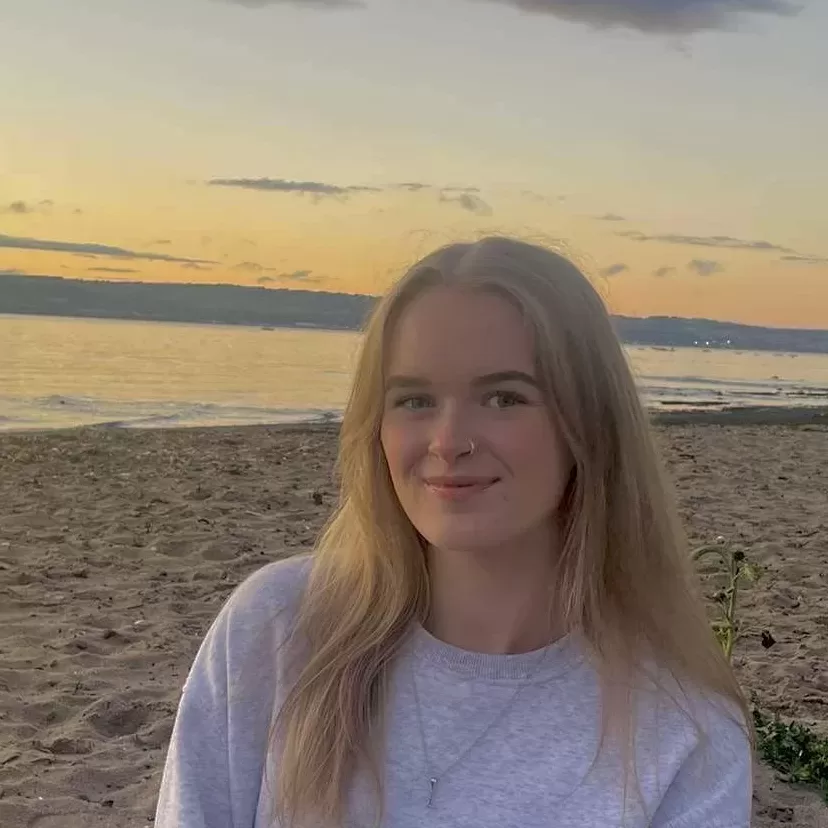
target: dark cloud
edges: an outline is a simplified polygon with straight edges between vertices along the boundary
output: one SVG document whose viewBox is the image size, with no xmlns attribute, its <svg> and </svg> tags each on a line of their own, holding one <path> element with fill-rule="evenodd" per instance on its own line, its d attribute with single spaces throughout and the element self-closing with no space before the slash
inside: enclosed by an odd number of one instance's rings
<svg viewBox="0 0 828 828">
<path fill-rule="evenodd" d="M 172 242 L 168 239 L 157 239 L 148 243 L 152 246 L 163 246 L 170 245 Z"/>
<path fill-rule="evenodd" d="M 373 193 L 381 192 L 381 188 L 362 186 L 340 186 L 310 181 L 294 181 L 262 177 L 258 178 L 211 179 L 206 183 L 210 186 L 230 187 L 262 191 L 308 194 L 318 197 L 331 196 L 345 196 L 351 194 L 369 192 Z"/>
<path fill-rule="evenodd" d="M 360 8 L 364 6 L 363 0 L 224 0 L 224 2 L 249 8 L 261 8 L 273 5 L 290 5 L 315 9 L 339 9 Z"/>
<path fill-rule="evenodd" d="M 199 271 L 208 271 L 212 270 L 212 263 L 207 263 L 199 261 L 189 261 L 182 263 L 182 269 L 194 270 Z"/>
<path fill-rule="evenodd" d="M 598 28 L 627 28 L 649 33 L 685 34 L 708 30 L 733 30 L 745 15 L 764 14 L 779 16 L 795 16 L 802 8 L 802 4 L 785 0 L 487 0 L 528 12 L 546 14 L 562 19 L 586 24 Z"/>
<path fill-rule="evenodd" d="M 171 256 L 165 254 L 133 251 L 124 248 L 94 243 L 78 243 L 9 236 L 0 234 L 0 248 L 35 250 L 51 252 L 60 252 L 87 257 L 106 256 L 123 259 L 134 259 L 193 264 L 215 264 L 209 261 Z"/>
<path fill-rule="evenodd" d="M 662 266 L 654 271 L 653 275 L 659 278 L 664 278 L 675 270 L 675 268 L 671 266 Z"/>
<path fill-rule="evenodd" d="M 485 0 L 525 12 L 549 15 L 556 18 L 585 24 L 599 29 L 616 28 L 632 29 L 647 33 L 684 34 L 709 30 L 734 30 L 746 16 L 762 14 L 783 17 L 796 16 L 803 7 L 803 3 L 792 0 Z M 295 7 L 321 10 L 356 9 L 366 7 L 365 0 L 223 0 L 228 3 L 250 8 L 261 8 L 277 5 L 291 5 Z"/>
<path fill-rule="evenodd" d="M 453 203 L 458 205 L 464 210 L 475 214 L 476 215 L 487 216 L 492 215 L 492 208 L 485 201 L 475 194 L 473 189 L 460 191 L 455 188 L 453 189 L 443 189 L 440 194 L 439 200 L 444 203 Z M 455 192 L 460 194 L 454 195 Z"/>
<path fill-rule="evenodd" d="M 828 264 L 828 257 L 810 256 L 796 254 L 798 255 L 786 255 L 779 258 L 784 261 L 796 262 L 806 264 L 813 264 L 817 265 L 822 264 Z"/>
<path fill-rule="evenodd" d="M 636 231 L 622 231 L 617 234 L 635 241 L 646 242 L 654 241 L 671 244 L 720 248 L 783 252 L 788 254 L 796 251 L 765 241 L 743 240 L 727 236 L 695 236 L 676 234 L 649 235 Z"/>
<path fill-rule="evenodd" d="M 626 221 L 625 217 L 614 213 L 607 213 L 603 215 L 596 217 L 599 221 L 617 222 L 621 222 Z"/>
<path fill-rule="evenodd" d="M 102 266 L 98 267 L 89 268 L 90 272 L 120 273 L 139 273 L 140 271 L 132 268 L 128 268 L 108 267 Z"/>
<path fill-rule="evenodd" d="M 416 192 L 420 191 L 424 189 L 430 189 L 431 185 L 423 183 L 417 182 L 407 182 L 396 185 L 398 189 L 406 190 L 412 192 Z"/>
<path fill-rule="evenodd" d="M 613 277 L 629 270 L 628 264 L 620 263 L 616 263 L 603 269 L 599 273 L 605 277 Z"/>
<path fill-rule="evenodd" d="M 707 276 L 721 272 L 725 269 L 722 264 L 714 260 L 700 259 L 694 259 L 688 263 L 687 268 L 693 272 L 700 276 Z"/>
</svg>

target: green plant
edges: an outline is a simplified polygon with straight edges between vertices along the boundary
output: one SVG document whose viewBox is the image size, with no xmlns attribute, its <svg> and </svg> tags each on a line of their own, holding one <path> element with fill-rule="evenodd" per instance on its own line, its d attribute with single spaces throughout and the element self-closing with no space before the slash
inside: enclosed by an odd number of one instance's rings
<svg viewBox="0 0 828 828">
<path fill-rule="evenodd" d="M 762 759 L 788 782 L 814 785 L 819 788 L 826 802 L 828 802 L 828 738 L 821 737 L 804 724 L 795 721 L 787 723 L 777 714 L 769 715 L 760 710 L 754 698 L 752 713 L 758 753 Z M 725 574 L 725 586 L 713 595 L 720 611 L 720 617 L 711 623 L 726 657 L 730 660 L 740 631 L 738 612 L 739 587 L 745 582 L 755 582 L 761 575 L 761 568 L 749 561 L 743 551 L 727 546 L 724 539 L 719 536 L 714 544 L 700 547 L 691 552 L 693 561 L 698 564 L 711 556 L 717 559 L 716 574 Z"/>
<path fill-rule="evenodd" d="M 720 617 L 712 622 L 713 629 L 726 657 L 731 660 L 735 643 L 739 636 L 740 626 L 738 615 L 738 596 L 740 586 L 746 582 L 754 582 L 761 576 L 761 569 L 755 564 L 750 562 L 742 550 L 735 549 L 726 544 L 724 538 L 719 537 L 714 544 L 702 546 L 692 551 L 692 560 L 698 564 L 710 556 L 715 556 L 718 560 L 726 579 L 724 587 L 716 592 L 713 597 L 719 608 Z"/>
<path fill-rule="evenodd" d="M 768 764 L 783 775 L 786 781 L 816 785 L 821 791 L 824 798 L 828 803 L 828 739 L 820 736 L 803 724 L 795 722 L 787 723 L 783 722 L 778 715 L 770 716 L 762 712 L 754 705 L 753 716 L 759 754 Z"/>
</svg>

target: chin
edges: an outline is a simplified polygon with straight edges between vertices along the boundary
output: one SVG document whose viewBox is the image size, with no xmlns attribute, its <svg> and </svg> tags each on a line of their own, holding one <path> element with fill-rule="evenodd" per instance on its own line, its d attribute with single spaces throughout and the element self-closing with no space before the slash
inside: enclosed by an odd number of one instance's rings
<svg viewBox="0 0 828 828">
<path fill-rule="evenodd" d="M 451 526 L 429 527 L 430 531 L 421 532 L 431 545 L 438 549 L 445 549 L 460 552 L 477 553 L 500 547 L 508 547 L 514 540 L 518 533 L 505 533 L 501 531 L 492 531 L 479 521 L 476 525 L 458 526 Z"/>
</svg>

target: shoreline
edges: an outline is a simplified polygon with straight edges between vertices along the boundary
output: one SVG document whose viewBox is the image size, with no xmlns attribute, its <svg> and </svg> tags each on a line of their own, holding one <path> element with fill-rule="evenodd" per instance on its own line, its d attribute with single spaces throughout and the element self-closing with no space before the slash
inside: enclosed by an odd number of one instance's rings
<svg viewBox="0 0 828 828">
<path fill-rule="evenodd" d="M 649 409 L 647 413 L 652 424 L 658 426 L 782 426 L 790 427 L 813 426 L 828 426 L 828 406 L 791 407 L 777 406 L 744 406 L 722 409 L 689 409 L 677 410 Z M 340 420 L 334 418 L 323 422 L 317 419 L 304 421 L 261 423 L 205 425 L 132 426 L 123 422 L 86 424 L 70 426 L 41 427 L 0 429 L 0 439 L 13 435 L 78 434 L 88 432 L 216 432 L 239 431 L 245 433 L 260 431 L 279 432 L 309 432 L 339 430 Z"/>
</svg>

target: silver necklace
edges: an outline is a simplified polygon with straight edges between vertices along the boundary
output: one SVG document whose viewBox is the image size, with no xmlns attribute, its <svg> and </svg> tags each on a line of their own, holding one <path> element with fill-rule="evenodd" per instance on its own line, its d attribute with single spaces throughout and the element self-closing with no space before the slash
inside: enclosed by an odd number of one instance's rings
<svg viewBox="0 0 828 828">
<path fill-rule="evenodd" d="M 439 772 L 435 772 L 429 756 L 423 722 L 420 702 L 413 665 L 410 665 L 410 672 L 423 754 L 428 775 L 429 791 L 427 807 L 433 807 L 434 798 L 438 784 L 446 775 L 465 759 L 472 750 L 502 721 L 513 706 L 523 689 L 530 684 L 539 671 L 552 644 L 544 648 L 535 666 L 531 672 L 515 690 L 495 717 L 489 724 L 455 760 Z"/>
</svg>

